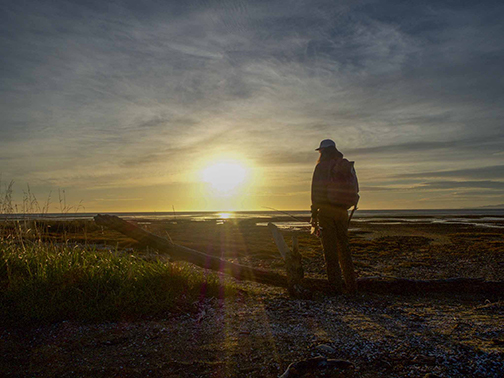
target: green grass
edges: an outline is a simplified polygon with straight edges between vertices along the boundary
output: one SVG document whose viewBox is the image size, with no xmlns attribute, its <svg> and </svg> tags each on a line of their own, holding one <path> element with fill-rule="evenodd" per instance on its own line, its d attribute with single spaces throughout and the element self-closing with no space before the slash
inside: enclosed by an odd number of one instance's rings
<svg viewBox="0 0 504 378">
<path fill-rule="evenodd" d="M 208 273 L 188 265 L 148 260 L 123 253 L 97 250 L 93 245 L 104 244 L 125 247 L 138 246 L 136 242 L 126 237 L 98 226 L 94 222 L 86 220 L 62 221 L 47 219 L 38 220 L 30 219 L 31 215 L 45 215 L 53 208 L 50 194 L 44 203 L 40 204 L 28 185 L 23 192 L 21 201 L 14 201 L 13 181 L 4 186 L 0 180 L 0 324 L 25 325 L 55 322 L 64 320 L 99 321 L 133 320 L 143 318 L 160 318 L 195 309 L 199 300 L 204 297 L 216 297 L 235 294 L 235 287 L 228 279 L 224 280 L 214 273 Z M 58 191 L 59 213 L 78 212 L 82 205 L 67 206 L 65 191 Z M 26 214 L 26 219 L 11 221 L 1 215 Z"/>
<path fill-rule="evenodd" d="M 92 248 L 61 246 L 45 243 L 25 244 L 0 241 L 0 320 L 5 323 L 26 324 L 53 322 L 68 320 L 93 321 L 135 319 L 146 317 L 162 317 L 183 311 L 189 311 L 202 296 L 217 296 L 232 292 L 234 288 L 228 284 L 223 287 L 217 275 L 205 273 L 187 266 L 182 266 L 159 261 L 146 261 L 134 256 L 98 251 Z"/>
</svg>

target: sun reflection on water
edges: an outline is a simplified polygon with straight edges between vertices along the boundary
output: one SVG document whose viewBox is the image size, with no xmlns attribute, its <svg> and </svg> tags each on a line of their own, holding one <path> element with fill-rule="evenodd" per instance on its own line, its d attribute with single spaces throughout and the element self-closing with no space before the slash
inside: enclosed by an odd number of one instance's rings
<svg viewBox="0 0 504 378">
<path fill-rule="evenodd" d="M 232 216 L 232 214 L 228 212 L 224 212 L 216 214 L 218 215 L 220 219 L 230 219 Z"/>
</svg>

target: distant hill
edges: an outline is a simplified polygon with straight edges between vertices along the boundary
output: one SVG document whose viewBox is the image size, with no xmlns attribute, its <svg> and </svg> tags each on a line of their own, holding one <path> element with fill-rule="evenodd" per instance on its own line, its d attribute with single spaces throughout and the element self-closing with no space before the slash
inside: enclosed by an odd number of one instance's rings
<svg viewBox="0 0 504 378">
<path fill-rule="evenodd" d="M 478 207 L 478 208 L 485 209 L 504 209 L 504 204 L 500 204 L 498 205 L 490 205 Z"/>
</svg>

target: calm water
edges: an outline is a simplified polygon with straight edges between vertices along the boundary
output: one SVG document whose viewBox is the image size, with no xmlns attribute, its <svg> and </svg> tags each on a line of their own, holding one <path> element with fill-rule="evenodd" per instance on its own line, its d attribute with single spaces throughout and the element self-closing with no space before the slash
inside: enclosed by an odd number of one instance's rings
<svg viewBox="0 0 504 378">
<path fill-rule="evenodd" d="M 487 227 L 504 228 L 504 209 L 457 209 L 453 210 L 360 210 L 356 211 L 353 218 L 355 223 L 393 224 L 418 223 L 466 224 L 481 227 Z M 164 220 L 171 221 L 183 220 L 200 221 L 206 221 L 210 220 L 223 221 L 227 219 L 243 219 L 260 218 L 258 225 L 266 225 L 271 218 L 277 217 L 291 216 L 291 220 L 287 222 L 274 222 L 279 226 L 287 228 L 296 228 L 306 226 L 306 222 L 300 221 L 310 216 L 310 211 L 248 211 L 244 212 L 182 212 L 108 213 L 126 219 L 140 219 L 148 221 Z M 36 219 L 69 220 L 86 219 L 90 220 L 98 213 L 70 213 L 64 214 L 54 213 L 52 214 L 0 214 L 0 220 L 17 220 Z M 298 220 L 294 218 L 302 218 Z"/>
</svg>

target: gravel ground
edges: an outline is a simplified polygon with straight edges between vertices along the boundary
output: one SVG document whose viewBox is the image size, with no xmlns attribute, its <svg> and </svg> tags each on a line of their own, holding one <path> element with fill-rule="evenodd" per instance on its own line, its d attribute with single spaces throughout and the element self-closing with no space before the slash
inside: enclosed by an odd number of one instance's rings
<svg viewBox="0 0 504 378">
<path fill-rule="evenodd" d="M 22 328 L 0 328 L 0 376 L 17 377 L 276 377 L 282 374 L 291 363 L 320 355 L 352 362 L 355 368 L 342 371 L 322 372 L 322 376 L 388 377 L 504 377 L 504 295 L 496 298 L 452 294 L 420 296 L 359 294 L 355 296 L 321 297 L 313 301 L 289 299 L 283 290 L 252 283 L 241 283 L 236 297 L 221 299 L 206 299 L 194 304 L 194 312 L 158 319 L 96 324 L 81 324 L 69 321 L 51 325 Z M 493 280 L 504 280 L 504 233 L 503 229 L 485 230 L 448 226 L 399 227 L 370 226 L 351 238 L 357 272 L 360 276 L 381 275 L 426 279 L 461 277 L 477 277 Z M 220 235 L 201 223 L 169 229 L 174 240 L 183 240 L 200 250 L 206 245 L 208 249 L 233 251 L 228 258 L 270 269 L 283 269 L 267 230 L 258 227 L 240 228 L 240 234 L 233 228 L 221 228 Z M 324 272 L 320 243 L 306 235 L 300 235 L 300 245 L 308 275 L 322 277 Z M 228 243 L 225 249 L 207 244 L 210 238 Z"/>
<path fill-rule="evenodd" d="M 232 300 L 208 299 L 198 304 L 196 312 L 165 320 L 84 325 L 68 322 L 30 329 L 2 329 L 0 335 L 1 344 L 0 375 L 8 377 L 68 377 L 275 377 L 281 374 L 290 363 L 320 355 L 352 362 L 356 368 L 341 376 L 372 377 L 424 377 L 427 373 L 442 377 L 502 377 L 504 373 L 504 302 L 492 302 L 476 298 L 462 298 L 361 295 L 325 298 L 315 301 L 291 300 L 280 290 L 260 287 L 260 294 L 243 294 Z"/>
</svg>

